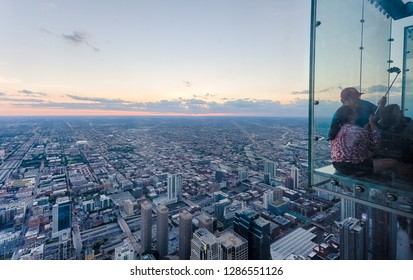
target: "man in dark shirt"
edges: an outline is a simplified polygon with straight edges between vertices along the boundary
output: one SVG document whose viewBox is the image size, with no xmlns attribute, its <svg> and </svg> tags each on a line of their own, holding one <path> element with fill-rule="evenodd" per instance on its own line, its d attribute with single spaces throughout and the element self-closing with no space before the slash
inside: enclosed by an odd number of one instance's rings
<svg viewBox="0 0 413 280">
<path fill-rule="evenodd" d="M 360 96 L 364 93 L 360 93 L 356 88 L 352 87 L 347 87 L 341 91 L 341 101 L 344 105 L 348 105 L 356 111 L 358 115 L 358 119 L 357 119 L 355 124 L 361 127 L 363 127 L 369 123 L 369 119 L 370 115 L 374 115 L 378 107 L 372 103 L 368 101 L 360 99 Z M 380 108 L 384 107 L 386 103 L 386 97 L 382 97 L 378 103 Z M 333 116 L 333 122 L 336 118 L 336 115 Z"/>
</svg>

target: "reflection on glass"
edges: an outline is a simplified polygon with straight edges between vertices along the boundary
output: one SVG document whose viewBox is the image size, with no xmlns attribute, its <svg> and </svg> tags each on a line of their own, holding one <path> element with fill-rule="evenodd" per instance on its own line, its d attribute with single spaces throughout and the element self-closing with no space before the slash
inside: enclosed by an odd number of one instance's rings
<svg viewBox="0 0 413 280">
<path fill-rule="evenodd" d="M 346 1 L 330 0 L 318 0 L 312 2 L 316 7 L 316 25 L 314 68 L 313 117 L 310 123 L 314 136 L 310 145 L 313 157 L 310 165 L 314 171 L 312 187 L 319 192 L 341 199 L 341 222 L 338 229 L 344 232 L 349 223 L 354 223 L 368 231 L 368 246 L 364 249 L 368 251 L 368 259 L 396 259 L 411 258 L 413 250 L 408 251 L 407 255 L 403 255 L 399 243 L 405 247 L 413 243 L 412 230 L 404 230 L 403 234 L 399 234 L 400 227 L 411 228 L 413 215 L 413 122 L 408 118 L 413 112 L 413 75 L 407 70 L 413 68 L 413 26 L 405 29 L 406 38 L 403 70 L 398 69 L 393 63 L 393 56 L 398 57 L 401 53 L 394 53 L 395 47 L 393 18 L 375 1 L 353 0 Z M 339 249 L 343 251 L 343 258 L 352 258 L 352 249 L 342 242 Z M 380 1 L 392 6 L 396 1 Z M 398 85 L 402 77 L 404 84 L 403 89 Z M 401 109 L 412 107 L 410 112 Z M 362 252 L 358 252 L 359 256 L 367 256 Z"/>
<path fill-rule="evenodd" d="M 413 26 L 405 27 L 404 34 L 404 46 L 403 67 L 403 107 L 405 116 L 409 117 L 413 117 Z"/>
</svg>

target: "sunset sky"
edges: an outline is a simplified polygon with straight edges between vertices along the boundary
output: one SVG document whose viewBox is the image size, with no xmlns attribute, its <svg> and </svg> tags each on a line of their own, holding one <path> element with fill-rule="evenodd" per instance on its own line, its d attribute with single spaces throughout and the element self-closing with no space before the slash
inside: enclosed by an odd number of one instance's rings
<svg viewBox="0 0 413 280">
<path fill-rule="evenodd" d="M 0 0 L 0 115 L 249 115 L 307 115 L 308 81 L 310 0 L 281 1 L 277 0 L 130 0 L 80 0 L 40 1 Z"/>
</svg>

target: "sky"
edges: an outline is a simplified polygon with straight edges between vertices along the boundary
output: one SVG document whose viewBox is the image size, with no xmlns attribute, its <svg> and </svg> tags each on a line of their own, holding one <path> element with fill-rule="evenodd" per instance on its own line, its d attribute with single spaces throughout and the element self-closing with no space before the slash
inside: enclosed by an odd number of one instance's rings
<svg viewBox="0 0 413 280">
<path fill-rule="evenodd" d="M 308 87 L 309 34 L 310 0 L 285 1 L 261 0 L 257 1 L 241 0 L 130 0 L 110 1 L 100 0 L 40 1 L 0 0 L 0 37 L 4 39 L 0 46 L 0 115 L 98 115 L 102 114 L 163 115 L 244 115 L 277 114 L 289 113 L 292 107 L 308 105 L 302 96 Z"/>
<path fill-rule="evenodd" d="M 310 17 L 310 0 L 91 0 L 30 1 L 16 0 L 0 0 L 0 62 L 0 116 L 31 115 L 188 115 L 192 116 L 209 115 L 307 116 L 309 75 Z M 335 107 L 340 104 L 333 102 Z"/>
</svg>

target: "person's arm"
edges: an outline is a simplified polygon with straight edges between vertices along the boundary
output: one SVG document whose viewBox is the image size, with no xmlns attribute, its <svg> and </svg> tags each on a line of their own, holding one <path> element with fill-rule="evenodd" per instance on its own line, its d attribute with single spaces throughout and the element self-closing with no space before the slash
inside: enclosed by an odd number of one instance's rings
<svg viewBox="0 0 413 280">
<path fill-rule="evenodd" d="M 380 132 L 378 128 L 378 124 L 377 123 L 379 119 L 378 116 L 374 115 L 370 115 L 368 124 L 370 128 L 371 139 L 372 141 L 373 146 L 375 146 L 379 143 L 380 139 Z"/>
<path fill-rule="evenodd" d="M 376 110 L 375 115 L 381 116 L 380 115 L 381 111 L 383 110 L 386 105 L 387 101 L 387 97 L 385 96 L 384 96 L 379 100 L 377 109 Z"/>
</svg>

